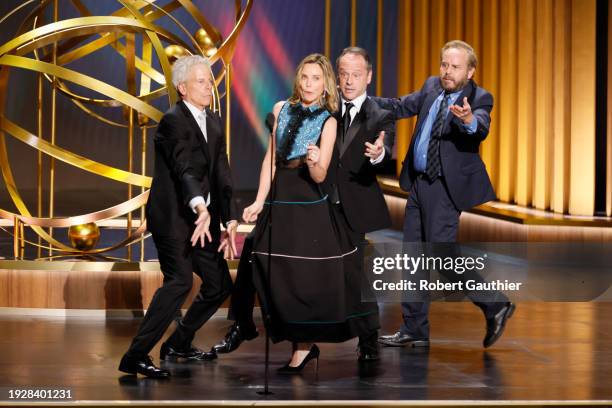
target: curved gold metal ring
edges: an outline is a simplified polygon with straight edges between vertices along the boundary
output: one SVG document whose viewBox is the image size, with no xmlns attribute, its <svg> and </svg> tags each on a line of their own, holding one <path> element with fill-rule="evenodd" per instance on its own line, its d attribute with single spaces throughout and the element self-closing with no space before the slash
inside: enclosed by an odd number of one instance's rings
<svg viewBox="0 0 612 408">
<path fill-rule="evenodd" d="M 181 46 L 190 53 L 203 53 L 199 45 L 185 27 L 169 13 L 182 6 L 209 35 L 217 47 L 217 52 L 209 58 L 211 65 L 220 59 L 223 66 L 216 81 L 213 109 L 220 110 L 220 96 L 218 87 L 225 77 L 236 46 L 236 40 L 245 23 L 252 6 L 252 0 L 248 0 L 245 9 L 241 10 L 241 0 L 235 0 L 236 24 L 227 39 L 223 42 L 220 34 L 204 17 L 190 0 L 174 0 L 161 7 L 149 1 L 116 0 L 124 7 L 109 16 L 92 16 L 80 0 L 73 0 L 73 4 L 86 16 L 52 23 L 34 28 L 26 32 L 22 32 L 12 40 L 0 46 L 0 64 L 5 66 L 0 72 L 0 113 L 4 110 L 9 68 L 21 68 L 41 73 L 47 77 L 54 76 L 53 85 L 87 113 L 110 124 L 126 126 L 103 117 L 90 109 L 85 105 L 112 106 L 127 106 L 138 112 L 143 128 L 147 117 L 158 123 L 163 114 L 148 103 L 167 94 L 171 104 L 177 101 L 176 89 L 171 84 L 171 72 L 169 60 L 163 49 L 160 38 Z M 126 58 L 126 47 L 116 40 L 125 33 L 140 33 L 155 51 L 162 69 L 161 73 L 152 67 L 150 57 L 145 57 L 144 46 L 142 59 L 135 57 L 132 64 L 145 76 L 162 85 L 160 89 L 150 90 L 150 80 L 141 80 L 141 95 L 133 95 L 88 76 L 60 66 L 90 53 L 107 45 L 115 46 L 119 54 Z M 80 251 L 62 244 L 44 231 L 42 227 L 61 227 L 115 217 L 135 210 L 146 202 L 148 191 L 132 199 L 101 211 L 72 217 L 60 218 L 32 217 L 17 189 L 8 161 L 4 134 L 0 131 L 0 155 L 3 177 L 10 195 L 20 215 L 0 209 L 0 217 L 13 219 L 31 226 L 34 231 L 53 248 L 66 253 L 95 254 L 130 245 L 143 239 L 142 235 L 146 228 L 146 221 L 121 242 L 110 247 L 87 251 Z M 149 187 L 152 180 L 148 177 L 128 172 L 89 160 L 36 137 L 0 115 L 1 129 L 19 140 L 48 155 L 98 175 L 134 185 Z M 193 48 L 172 33 L 152 23 L 164 15 L 169 16 L 186 35 Z M 51 53 L 39 57 L 38 49 L 65 39 L 56 65 L 50 63 Z M 70 89 L 65 81 L 93 89 L 111 99 L 90 98 L 78 95 Z M 93 34 L 97 34 L 102 37 L 77 48 L 72 48 Z M 36 59 L 32 59 L 22 56 L 33 51 Z M 38 6 L 45 7 L 51 0 L 42 0 Z M 35 2 L 31 0 L 19 7 Z M 37 9 L 29 15 L 36 15 Z"/>
</svg>

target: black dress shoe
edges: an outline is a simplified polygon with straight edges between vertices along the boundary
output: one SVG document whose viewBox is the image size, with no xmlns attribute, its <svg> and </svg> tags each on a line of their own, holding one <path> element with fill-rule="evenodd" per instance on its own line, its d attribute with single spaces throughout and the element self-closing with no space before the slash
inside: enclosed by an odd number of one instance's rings
<svg viewBox="0 0 612 408">
<path fill-rule="evenodd" d="M 218 353 L 229 353 L 237 349 L 243 341 L 247 340 L 251 340 L 255 338 L 259 335 L 258 331 L 255 329 L 248 330 L 244 330 L 236 322 L 230 328 L 226 335 L 224 339 L 217 344 L 213 346 L 211 351 Z"/>
<path fill-rule="evenodd" d="M 150 378 L 166 378 L 170 377 L 170 372 L 166 370 L 158 368 L 153 364 L 152 359 L 148 356 L 141 358 L 136 358 L 125 355 L 122 358 L 118 369 L 125 373 L 134 375 L 136 374 L 140 374 Z"/>
<path fill-rule="evenodd" d="M 378 342 L 386 346 L 399 347 L 407 346 L 416 347 L 429 347 L 429 338 L 417 338 L 412 336 L 408 334 L 403 334 L 399 331 L 392 335 L 383 335 L 378 338 Z"/>
<path fill-rule="evenodd" d="M 487 329 L 486 334 L 483 341 L 483 345 L 486 349 L 491 346 L 500 338 L 504 331 L 507 320 L 511 317 L 517 307 L 512 302 L 507 302 L 497 314 L 493 318 L 487 319 Z"/>
<path fill-rule="evenodd" d="M 207 360 L 213 360 L 217 358 L 217 354 L 213 351 L 207 352 L 201 350 L 193 346 L 192 345 L 185 349 L 181 349 L 175 348 L 171 346 L 166 343 L 163 343 L 160 350 L 160 360 L 176 360 L 180 358 L 191 360 L 202 361 Z"/>
</svg>

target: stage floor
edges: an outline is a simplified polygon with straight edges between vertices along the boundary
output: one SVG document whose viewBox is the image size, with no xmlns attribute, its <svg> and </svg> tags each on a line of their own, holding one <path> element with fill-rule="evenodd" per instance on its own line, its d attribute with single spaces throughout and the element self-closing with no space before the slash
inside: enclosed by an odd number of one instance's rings
<svg viewBox="0 0 612 408">
<path fill-rule="evenodd" d="M 156 380 L 122 375 L 116 368 L 139 324 L 138 318 L 104 318 L 94 314 L 75 317 L 26 316 L 17 314 L 15 309 L 4 309 L 0 315 L 0 341 L 3 353 L 0 362 L 0 405 L 16 405 L 8 398 L 10 389 L 70 389 L 73 401 L 159 401 L 222 402 L 231 405 L 232 401 L 322 400 L 339 402 L 345 400 L 390 401 L 420 403 L 462 401 L 468 405 L 477 402 L 523 401 L 527 406 L 546 401 L 609 403 L 612 399 L 612 303 L 521 303 L 499 342 L 486 352 L 481 345 L 485 325 L 481 313 L 472 304 L 461 302 L 451 303 L 435 302 L 431 312 L 432 344 L 430 349 L 381 348 L 381 362 L 362 365 L 357 363 L 356 340 L 338 344 L 320 344 L 321 356 L 317 374 L 312 363 L 300 376 L 279 376 L 274 370 L 285 363 L 290 353 L 290 344 L 284 343 L 271 346 L 270 396 L 262 397 L 256 393 L 263 389 L 264 367 L 264 335 L 245 344 L 237 351 L 211 362 L 162 364 L 173 373 L 170 380 Z M 197 335 L 195 345 L 206 349 L 223 336 L 229 324 L 222 309 Z M 399 305 L 389 304 L 381 308 L 384 332 L 394 331 L 399 323 Z M 151 353 L 158 363 L 158 345 Z"/>
</svg>

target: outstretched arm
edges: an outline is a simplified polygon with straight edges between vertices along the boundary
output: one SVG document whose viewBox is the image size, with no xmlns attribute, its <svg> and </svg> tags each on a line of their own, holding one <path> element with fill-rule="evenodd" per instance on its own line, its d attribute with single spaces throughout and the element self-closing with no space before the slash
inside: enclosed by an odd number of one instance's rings
<svg viewBox="0 0 612 408">
<path fill-rule="evenodd" d="M 273 113 L 275 117 L 275 121 L 273 131 L 270 137 L 267 150 L 263 160 L 260 175 L 258 191 L 255 201 L 249 206 L 244 209 L 243 214 L 243 220 L 246 222 L 254 222 L 259 214 L 263 209 L 264 204 L 270 190 L 271 182 L 275 173 L 275 160 L 277 119 L 281 109 L 285 102 L 286 101 L 281 101 L 276 103 L 273 109 Z"/>
<path fill-rule="evenodd" d="M 412 117 L 418 114 L 423 103 L 423 99 L 427 93 L 424 90 L 428 80 L 419 91 L 397 98 L 390 98 L 372 97 L 370 98 L 383 109 L 390 111 L 393 115 L 393 119 L 395 120 Z"/>
</svg>

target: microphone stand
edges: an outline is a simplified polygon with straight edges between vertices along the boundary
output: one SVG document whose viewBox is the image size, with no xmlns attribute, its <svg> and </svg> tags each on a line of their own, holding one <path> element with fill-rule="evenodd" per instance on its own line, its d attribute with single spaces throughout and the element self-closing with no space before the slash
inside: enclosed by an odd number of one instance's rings
<svg viewBox="0 0 612 408">
<path fill-rule="evenodd" d="M 275 143 L 273 131 L 273 127 L 275 119 L 271 113 L 269 113 L 266 118 L 266 125 L 270 133 L 270 141 L 271 145 L 270 150 L 270 199 L 270 208 L 268 216 L 268 252 L 267 267 L 268 271 L 266 284 L 268 292 L 267 300 L 269 303 L 269 293 L 271 290 L 271 259 L 272 237 L 272 218 L 273 208 L 276 190 L 276 181 L 273 175 L 273 171 L 275 164 L 273 159 L 275 155 Z M 270 309 L 269 304 L 265 309 L 265 313 L 264 317 L 265 323 L 265 358 L 264 389 L 263 391 L 258 391 L 257 394 L 262 395 L 270 395 L 274 394 L 269 389 L 269 363 L 270 341 L 269 329 L 271 322 Z"/>
</svg>

